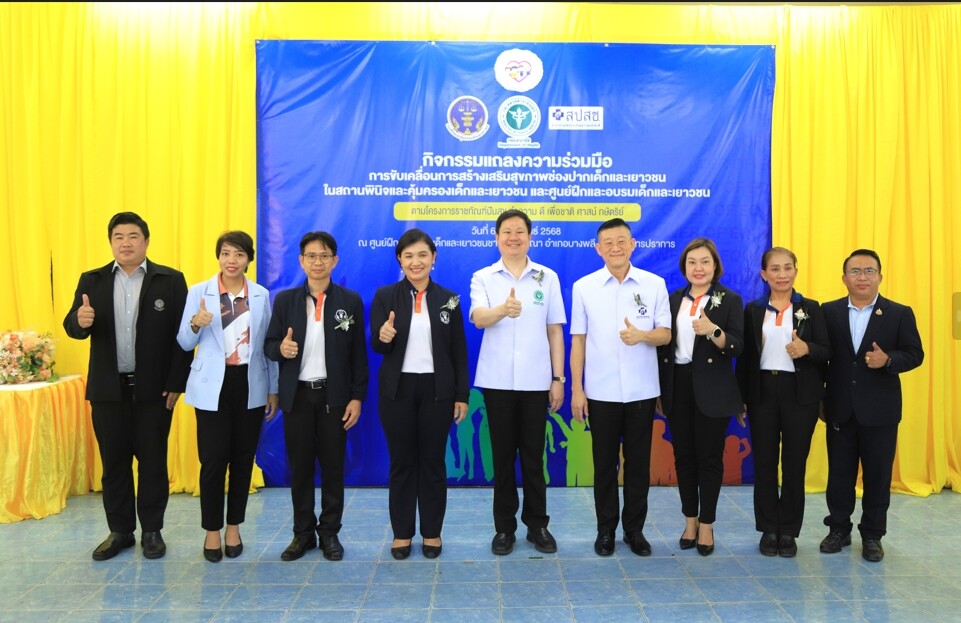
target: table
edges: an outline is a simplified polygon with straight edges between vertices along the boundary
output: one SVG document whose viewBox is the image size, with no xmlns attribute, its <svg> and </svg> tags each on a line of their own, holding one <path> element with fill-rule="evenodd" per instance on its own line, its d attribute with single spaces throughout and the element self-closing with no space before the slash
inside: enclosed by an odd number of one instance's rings
<svg viewBox="0 0 961 623">
<path fill-rule="evenodd" d="M 83 376 L 71 375 L 52 383 L 43 382 L 14 385 L 0 385 L 0 523 L 10 523 L 29 518 L 39 518 L 58 513 L 65 507 L 67 496 L 89 493 L 96 483 L 99 488 L 99 457 L 90 417 L 89 405 L 84 398 L 86 384 Z"/>
<path fill-rule="evenodd" d="M 86 378 L 80 375 L 70 375 L 52 383 L 43 382 L 14 385 L 0 385 L 0 523 L 10 523 L 29 518 L 37 519 L 58 513 L 65 508 L 68 497 L 101 490 L 102 465 L 92 423 L 89 403 L 85 399 Z M 199 461 L 196 440 L 196 418 L 194 409 L 180 398 L 175 409 L 168 444 L 168 472 L 171 494 L 184 492 L 199 496 Z M 255 463 L 251 483 L 251 492 L 264 485 L 262 471 Z M 134 460 L 134 475 L 136 484 L 136 460 Z"/>
</svg>

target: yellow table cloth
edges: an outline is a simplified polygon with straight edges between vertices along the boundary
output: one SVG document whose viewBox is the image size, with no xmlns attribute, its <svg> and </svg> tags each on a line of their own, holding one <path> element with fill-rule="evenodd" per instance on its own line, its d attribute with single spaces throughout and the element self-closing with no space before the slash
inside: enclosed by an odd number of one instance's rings
<svg viewBox="0 0 961 623">
<path fill-rule="evenodd" d="M 85 399 L 85 376 L 71 375 L 52 383 L 33 383 L 17 385 L 0 385 L 0 523 L 12 523 L 28 518 L 39 518 L 58 513 L 65 507 L 67 497 L 101 490 L 102 465 L 91 419 L 89 403 Z M 196 419 L 194 409 L 180 399 L 175 410 L 168 445 L 168 469 L 171 494 L 185 492 L 199 496 L 199 461 L 196 440 Z M 262 470 L 255 463 L 251 484 L 252 492 L 264 485 Z M 136 480 L 136 459 L 133 473 Z"/>
<path fill-rule="evenodd" d="M 39 518 L 58 513 L 65 507 L 68 496 L 88 493 L 99 480 L 96 464 L 100 463 L 89 412 L 89 405 L 85 400 L 85 379 L 77 374 L 49 383 L 44 382 L 15 385 L 0 385 L 0 523 L 16 522 L 26 518 Z"/>
</svg>

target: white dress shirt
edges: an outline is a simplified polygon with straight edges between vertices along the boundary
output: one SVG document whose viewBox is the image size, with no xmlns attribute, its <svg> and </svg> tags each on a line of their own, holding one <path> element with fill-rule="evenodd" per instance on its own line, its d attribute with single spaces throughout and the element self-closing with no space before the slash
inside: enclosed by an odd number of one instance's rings
<svg viewBox="0 0 961 623">
<path fill-rule="evenodd" d="M 621 341 L 619 334 L 626 326 L 624 322 L 625 316 L 637 328 L 646 331 L 662 327 L 671 328 L 670 306 L 665 280 L 657 275 L 632 266 L 623 282 L 619 283 L 606 266 L 574 282 L 572 297 L 571 335 L 586 334 L 585 370 L 584 389 L 588 399 L 623 403 L 653 398 L 660 395 L 656 347 L 644 343 L 628 346 Z"/>
<path fill-rule="evenodd" d="M 475 378 L 475 386 L 488 389 L 524 391 L 544 391 L 549 390 L 554 376 L 546 327 L 553 324 L 562 325 L 567 323 L 559 279 L 554 271 L 529 259 L 519 279 L 515 278 L 502 260 L 475 272 L 472 277 L 470 318 L 476 309 L 497 307 L 506 301 L 512 288 L 522 307 L 520 316 L 516 318 L 506 317 L 484 329 Z"/>
</svg>

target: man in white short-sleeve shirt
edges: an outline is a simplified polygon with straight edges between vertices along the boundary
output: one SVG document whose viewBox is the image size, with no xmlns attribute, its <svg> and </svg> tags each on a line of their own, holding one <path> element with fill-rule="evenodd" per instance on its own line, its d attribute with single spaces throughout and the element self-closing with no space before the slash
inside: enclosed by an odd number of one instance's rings
<svg viewBox="0 0 961 623">
<path fill-rule="evenodd" d="M 546 486 L 544 469 L 545 432 L 547 413 L 559 409 L 564 400 L 564 343 L 562 326 L 566 321 L 559 279 L 554 271 L 531 260 L 527 255 L 530 245 L 532 222 L 526 213 L 513 209 L 500 214 L 495 226 L 495 236 L 502 259 L 492 265 L 475 272 L 472 278 L 470 318 L 477 328 L 484 330 L 477 366 L 475 385 L 483 390 L 490 432 L 494 473 L 493 509 L 495 532 L 491 548 L 495 555 L 507 555 L 513 550 L 519 503 L 514 467 L 516 456 L 520 456 L 524 497 L 521 519 L 528 529 L 527 538 L 539 552 L 552 553 L 557 551 L 556 541 L 547 528 L 549 517 L 546 512 Z"/>
<path fill-rule="evenodd" d="M 636 243 L 625 220 L 617 218 L 603 223 L 598 229 L 596 249 L 606 266 L 576 281 L 572 293 L 571 336 L 572 415 L 581 423 L 588 417 L 591 430 L 595 479 L 594 492 L 598 531 L 594 552 L 601 556 L 613 555 L 619 508 L 618 487 L 619 448 L 623 437 L 624 476 L 624 505 L 622 519 L 625 541 L 637 556 L 650 556 L 651 548 L 643 533 L 648 507 L 652 426 L 656 399 L 660 395 L 656 347 L 671 340 L 671 320 L 667 288 L 663 278 L 633 266 L 630 260 Z"/>
</svg>

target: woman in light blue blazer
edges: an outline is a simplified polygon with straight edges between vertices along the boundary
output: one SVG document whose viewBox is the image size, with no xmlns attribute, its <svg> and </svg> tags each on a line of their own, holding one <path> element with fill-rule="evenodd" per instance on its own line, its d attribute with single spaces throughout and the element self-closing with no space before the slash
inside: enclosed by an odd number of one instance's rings
<svg viewBox="0 0 961 623">
<path fill-rule="evenodd" d="M 271 312 L 268 290 L 243 276 L 254 256 L 253 239 L 243 231 L 227 231 L 217 239 L 216 252 L 221 270 L 217 275 L 190 288 L 177 339 L 183 350 L 197 349 L 187 383 L 185 401 L 196 409 L 198 448 L 200 463 L 200 496 L 203 528 L 207 531 L 203 550 L 206 561 L 217 562 L 225 555 L 232 558 L 240 555 L 243 549 L 239 528 L 244 519 L 255 453 L 263 420 L 276 415 L 278 400 L 278 364 L 265 358 L 263 347 Z M 227 490 L 226 530 L 222 550 L 220 530 L 224 527 L 224 484 L 229 466 L 230 475 Z"/>
</svg>

